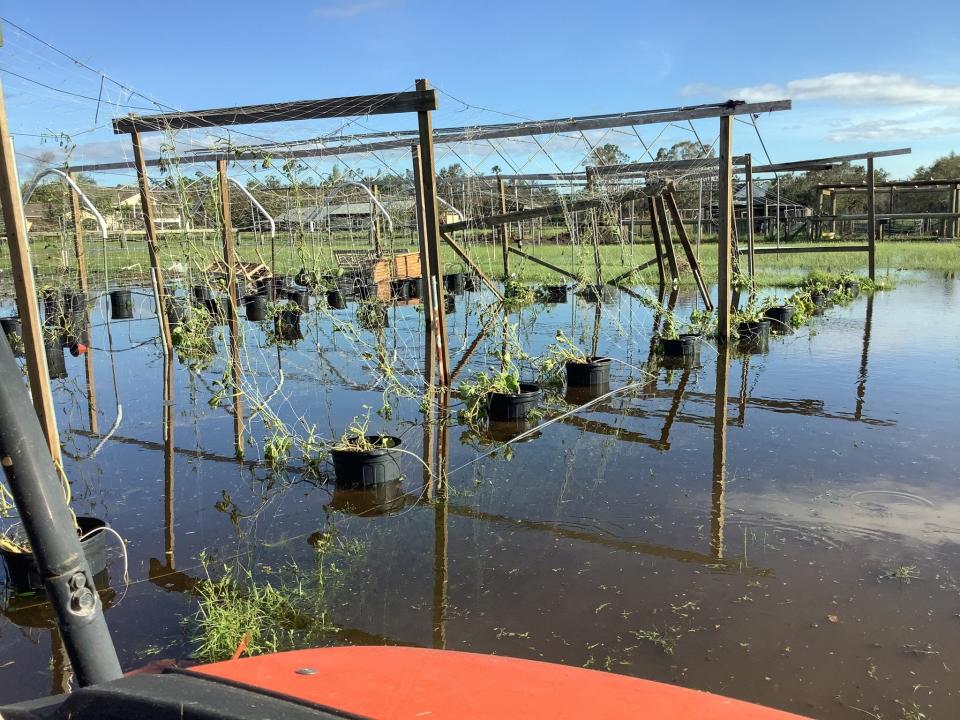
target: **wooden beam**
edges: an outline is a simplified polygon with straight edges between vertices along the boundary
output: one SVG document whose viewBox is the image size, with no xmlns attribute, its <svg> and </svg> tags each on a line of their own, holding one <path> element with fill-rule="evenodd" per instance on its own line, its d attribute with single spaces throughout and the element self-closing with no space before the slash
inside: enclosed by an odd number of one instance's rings
<svg viewBox="0 0 960 720">
<path fill-rule="evenodd" d="M 509 233 L 509 224 L 502 224 L 499 229 L 501 244 L 503 269 L 504 281 L 510 279 L 509 253 L 509 246 L 510 242 Z M 501 177 L 497 177 L 497 187 L 500 212 L 503 216 L 507 213 L 506 192 L 504 181 Z"/>
<path fill-rule="evenodd" d="M 876 188 L 894 188 L 899 189 L 922 188 L 932 187 L 945 189 L 960 181 L 960 178 L 951 178 L 947 179 L 932 179 L 888 181 L 874 183 Z M 862 183 L 822 183 L 817 185 L 817 188 L 828 190 L 867 190 L 866 182 Z"/>
<path fill-rule="evenodd" d="M 732 121 L 730 117 L 720 117 L 719 151 L 720 157 L 719 180 L 719 197 L 718 204 L 719 212 L 718 235 L 718 299 L 717 303 L 718 313 L 718 341 L 726 344 L 730 335 L 731 286 L 732 270 L 731 266 L 733 173 L 732 152 Z"/>
<path fill-rule="evenodd" d="M 431 280 L 432 291 L 435 296 L 437 312 L 434 319 L 437 331 L 438 374 L 440 386 L 448 385 L 450 368 L 446 326 L 446 315 L 444 307 L 444 290 L 439 246 L 440 240 L 440 227 L 437 197 L 435 165 L 435 153 L 433 137 L 432 120 L 429 109 L 418 112 L 418 123 L 420 135 L 420 157 L 424 212 L 424 235 L 430 262 L 429 266 L 433 276 Z M 417 79 L 416 84 L 417 90 L 424 91 L 430 89 L 427 79 Z"/>
<path fill-rule="evenodd" d="M 28 378 L 34 407 L 54 462 L 60 464 L 62 458 L 51 390 L 42 328 L 32 267 L 19 183 L 17 175 L 15 153 L 6 115 L 2 84 L 0 84 L 0 199 L 10 257 L 11 271 L 21 323 Z"/>
<path fill-rule="evenodd" d="M 553 271 L 572 279 L 577 282 L 580 282 L 580 278 L 570 272 L 548 262 L 526 253 L 514 247 L 510 247 L 508 251 Z"/>
<path fill-rule="evenodd" d="M 861 245 L 829 245 L 807 246 L 792 246 L 788 245 L 774 246 L 759 246 L 755 247 L 754 252 L 759 255 L 766 254 L 793 254 L 812 253 L 835 252 L 869 252 L 869 245 L 863 244 Z M 741 250 L 741 255 L 746 251 Z"/>
<path fill-rule="evenodd" d="M 607 284 L 618 286 L 621 281 L 636 273 L 640 272 L 658 263 L 658 259 L 655 257 L 637 266 L 626 271 L 607 281 Z"/>
<path fill-rule="evenodd" d="M 661 242 L 660 225 L 658 214 L 658 208 L 652 195 L 648 198 L 648 208 L 650 216 L 651 232 L 655 253 L 655 259 L 657 266 L 660 285 L 663 286 L 666 284 L 666 275 L 663 250 Z"/>
<path fill-rule="evenodd" d="M 372 224 L 373 232 L 374 255 L 378 258 L 382 257 L 383 253 L 382 240 L 382 223 L 380 213 L 374 202 L 371 209 L 373 217 L 373 222 Z M 377 184 L 373 183 L 371 187 L 371 193 L 376 201 L 379 201 L 379 189 Z"/>
<path fill-rule="evenodd" d="M 556 133 L 681 121 L 730 114 L 744 114 L 790 110 L 790 100 L 767 103 L 740 103 L 732 106 L 728 103 L 662 110 L 631 112 L 597 116 L 462 128 L 438 129 L 434 139 L 436 144 L 451 144 Z M 200 153 L 176 159 L 179 164 L 215 162 L 220 156 L 232 160 L 288 159 L 332 156 L 376 152 L 407 147 L 412 138 L 405 133 L 397 132 L 397 139 L 378 142 L 329 145 L 321 140 L 305 140 L 313 143 L 314 147 L 293 149 L 270 145 L 243 149 L 224 153 Z M 114 162 L 79 165 L 73 168 L 78 172 L 92 172 L 135 168 L 132 162 Z M 162 166 L 168 162 L 161 159 L 148 160 L 148 166 Z"/>
<path fill-rule="evenodd" d="M 868 226 L 867 230 L 868 242 L 868 275 L 871 281 L 875 279 L 876 271 L 876 236 L 877 232 L 876 215 L 875 175 L 874 166 L 874 160 L 871 156 L 867 161 L 867 213 L 868 217 L 867 222 Z"/>
<path fill-rule="evenodd" d="M 503 297 L 495 283 L 488 277 L 472 259 L 466 251 L 451 237 L 448 234 L 441 232 L 441 237 L 495 295 L 502 302 Z"/>
<path fill-rule="evenodd" d="M 159 257 L 158 240 L 156 229 L 152 199 L 150 195 L 149 182 L 140 134 L 136 131 L 130 134 L 133 147 L 134 159 L 137 171 L 145 231 L 145 238 L 152 270 L 155 277 L 157 312 L 165 356 L 172 357 L 172 339 L 168 316 L 166 310 L 166 291 Z"/>
<path fill-rule="evenodd" d="M 436 332 L 434 322 L 434 315 L 444 312 L 444 308 L 438 308 L 435 304 L 436 299 L 432 291 L 433 275 L 430 264 L 430 255 L 427 250 L 427 246 L 425 226 L 420 154 L 418 145 L 411 145 L 416 219 L 421 269 L 422 305 L 424 312 L 424 373 L 429 394 L 432 394 L 434 378 L 434 361 L 436 353 Z"/>
<path fill-rule="evenodd" d="M 713 304 L 703 277 L 701 268 L 686 231 L 672 187 L 667 190 L 664 197 L 666 206 L 670 213 L 673 223 L 676 228 L 681 245 L 684 251 L 705 307 L 709 311 L 713 311 Z"/>
<path fill-rule="evenodd" d="M 657 211 L 657 215 L 661 233 L 661 238 L 670 270 L 672 281 L 677 284 L 680 279 L 680 274 L 666 213 L 663 195 L 659 194 L 653 198 Z"/>
<path fill-rule="evenodd" d="M 480 227 L 492 227 L 541 217 L 569 213 L 621 203 L 644 197 L 648 194 L 642 189 L 635 189 L 607 198 L 595 198 L 585 199 L 499 214 L 472 218 L 454 223 L 444 224 L 441 228 L 447 232 L 470 229 Z"/>
<path fill-rule="evenodd" d="M 428 111 L 437 109 L 438 102 L 436 90 L 419 91 L 355 96 L 318 100 L 309 100 L 170 113 L 148 116 L 131 115 L 113 120 L 114 133 L 118 134 L 135 132 L 165 131 L 195 128 L 218 127 L 298 120 L 306 120 Z"/>
</svg>

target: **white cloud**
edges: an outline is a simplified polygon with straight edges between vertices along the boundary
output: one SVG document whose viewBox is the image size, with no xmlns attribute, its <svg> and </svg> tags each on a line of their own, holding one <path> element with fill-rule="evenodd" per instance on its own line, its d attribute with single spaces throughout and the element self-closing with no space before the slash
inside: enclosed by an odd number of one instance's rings
<svg viewBox="0 0 960 720">
<path fill-rule="evenodd" d="M 787 98 L 795 100 L 825 101 L 858 104 L 912 105 L 960 107 L 960 85 L 938 84 L 899 74 L 881 74 L 857 72 L 841 72 L 810 78 L 792 80 L 784 84 L 771 83 L 737 88 L 721 88 L 704 84 L 690 84 L 681 89 L 684 95 L 717 95 L 756 102 Z"/>
<path fill-rule="evenodd" d="M 332 19 L 349 19 L 371 11 L 379 9 L 388 5 L 388 0 L 360 0 L 352 1 L 348 0 L 346 1 L 328 3 L 316 8 L 313 13 L 316 16 Z"/>
<path fill-rule="evenodd" d="M 844 142 L 881 139 L 934 137 L 953 135 L 960 135 L 960 125 L 949 126 L 943 125 L 925 125 L 919 123 L 879 119 L 859 122 L 839 127 L 826 135 L 827 139 L 834 142 Z"/>
</svg>

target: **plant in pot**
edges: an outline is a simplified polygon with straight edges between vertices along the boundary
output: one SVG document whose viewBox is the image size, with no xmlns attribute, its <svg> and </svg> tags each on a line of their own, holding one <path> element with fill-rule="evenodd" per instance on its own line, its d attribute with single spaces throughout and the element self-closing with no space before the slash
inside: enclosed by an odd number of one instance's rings
<svg viewBox="0 0 960 720">
<path fill-rule="evenodd" d="M 641 302 L 661 318 L 661 325 L 658 331 L 658 349 L 666 357 L 690 359 L 698 357 L 700 344 L 704 336 L 715 332 L 715 320 L 712 313 L 704 310 L 693 310 L 688 321 L 683 321 L 671 310 L 658 301 L 647 297 L 641 297 Z"/>
<path fill-rule="evenodd" d="M 513 309 L 526 306 L 534 302 L 535 295 L 532 289 L 522 282 L 514 277 L 506 279 L 504 286 L 504 305 L 509 309 Z"/>
<path fill-rule="evenodd" d="M 555 336 L 556 341 L 547 347 L 545 355 L 538 362 L 542 375 L 547 379 L 560 379 L 561 373 L 565 372 L 567 387 L 586 387 L 609 386 L 611 359 L 607 357 L 589 355 L 559 328 Z"/>
<path fill-rule="evenodd" d="M 777 297 L 772 297 L 765 300 L 763 304 L 763 317 L 771 322 L 771 331 L 781 333 L 790 332 L 793 327 L 793 319 L 796 313 L 796 307 L 790 302 Z"/>
<path fill-rule="evenodd" d="M 171 339 L 181 362 L 186 364 L 192 370 L 197 371 L 202 370 L 209 366 L 215 356 L 215 347 L 212 336 L 213 319 L 208 309 L 202 305 L 195 305 L 184 321 L 172 328 Z"/>
<path fill-rule="evenodd" d="M 351 487 L 367 487 L 396 481 L 401 479 L 399 460 L 401 440 L 396 437 L 383 434 L 371 434 L 369 430 L 371 408 L 367 407 L 365 416 L 356 416 L 339 439 L 331 445 L 330 452 L 334 466 L 337 485 Z"/>
<path fill-rule="evenodd" d="M 519 369 L 514 358 L 522 359 L 527 357 L 520 347 L 516 335 L 516 326 L 505 322 L 503 348 L 494 354 L 501 362 L 498 370 L 488 370 L 477 372 L 471 380 L 462 381 L 458 387 L 458 395 L 465 404 L 459 415 L 466 424 L 477 426 L 485 415 L 491 420 L 523 420 L 535 415 L 542 395 L 540 384 L 521 382 Z"/>
<path fill-rule="evenodd" d="M 763 306 L 756 302 L 756 297 L 752 295 L 746 306 L 735 311 L 732 317 L 733 332 L 738 339 L 748 341 L 758 341 L 762 342 L 769 339 L 770 321 L 764 317 L 765 310 Z"/>
</svg>

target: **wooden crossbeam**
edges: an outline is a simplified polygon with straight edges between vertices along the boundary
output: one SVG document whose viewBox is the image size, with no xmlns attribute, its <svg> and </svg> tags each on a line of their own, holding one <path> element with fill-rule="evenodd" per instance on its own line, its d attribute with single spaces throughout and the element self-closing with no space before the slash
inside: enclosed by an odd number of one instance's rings
<svg viewBox="0 0 960 720">
<path fill-rule="evenodd" d="M 960 183 L 960 178 L 955 179 L 934 179 L 891 181 L 876 182 L 875 188 L 888 188 L 905 189 L 925 187 L 951 187 L 956 183 Z M 834 190 L 867 190 L 866 182 L 861 183 L 821 183 L 817 185 L 817 189 Z"/>
<path fill-rule="evenodd" d="M 570 272 L 548 262 L 526 253 L 520 250 L 515 247 L 511 246 L 508 251 L 517 255 L 567 277 L 579 282 L 581 280 L 577 276 Z"/>
<path fill-rule="evenodd" d="M 497 286 L 480 268 L 472 259 L 466 251 L 452 238 L 447 233 L 441 232 L 440 236 L 470 268 L 493 293 L 501 302 L 504 299 Z"/>
<path fill-rule="evenodd" d="M 436 110 L 438 106 L 437 91 L 429 90 L 356 96 L 317 100 L 309 100 L 169 113 L 147 116 L 131 115 L 113 120 L 114 133 L 162 131 L 209 127 L 219 127 L 273 122 L 375 115 Z"/>
<path fill-rule="evenodd" d="M 829 252 L 865 252 L 869 251 L 869 245 L 832 245 L 810 246 L 757 246 L 753 249 L 755 254 L 789 254 Z M 741 249 L 739 254 L 745 254 L 746 250 Z"/>
<path fill-rule="evenodd" d="M 646 196 L 646 192 L 642 189 L 636 189 L 608 198 L 594 198 L 578 200 L 565 203 L 557 203 L 547 206 L 467 219 L 462 221 L 442 225 L 441 229 L 446 232 L 450 232 L 481 227 L 493 227 L 511 223 L 570 212 L 574 212 L 626 202 Z"/>
<path fill-rule="evenodd" d="M 664 202 L 676 229 L 677 234 L 705 306 L 706 310 L 713 311 L 713 306 L 698 260 L 688 237 L 673 190 L 670 188 L 664 195 Z"/>
<path fill-rule="evenodd" d="M 634 274 L 642 271 L 654 265 L 658 262 L 657 258 L 655 257 L 635 267 L 630 269 L 607 281 L 607 284 L 618 286 L 620 282 Z"/>
</svg>

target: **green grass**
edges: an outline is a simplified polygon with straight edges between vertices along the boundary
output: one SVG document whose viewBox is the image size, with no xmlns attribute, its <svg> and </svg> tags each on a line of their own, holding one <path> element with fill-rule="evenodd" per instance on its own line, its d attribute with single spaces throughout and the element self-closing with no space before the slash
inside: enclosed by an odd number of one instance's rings
<svg viewBox="0 0 960 720">
<path fill-rule="evenodd" d="M 832 252 L 820 254 L 756 255 L 757 280 L 760 285 L 795 286 L 808 273 L 816 270 L 835 273 L 847 271 L 863 272 L 867 262 L 865 252 Z M 877 273 L 881 278 L 897 270 L 953 272 L 960 268 L 960 243 L 953 241 L 886 241 L 878 243 Z M 303 266 L 323 272 L 336 270 L 333 248 L 360 248 L 369 244 L 348 233 L 338 233 L 331 240 L 325 235 L 309 236 L 299 249 L 286 238 L 276 240 L 277 274 L 294 274 Z M 221 241 L 215 232 L 186 234 L 171 233 L 161 236 L 161 262 L 165 269 L 175 266 L 201 274 L 201 269 L 218 260 L 222 254 Z M 75 272 L 72 238 L 57 236 L 32 236 L 31 244 L 38 285 L 60 285 Z M 539 245 L 523 244 L 524 251 L 550 263 L 569 270 L 589 281 L 595 276 L 592 247 L 557 244 L 551 239 Z M 114 282 L 148 277 L 150 264 L 146 246 L 142 240 L 131 237 L 122 249 L 116 239 L 108 243 L 107 270 Z M 604 277 L 614 277 L 654 257 L 653 246 L 646 241 L 631 245 L 603 245 L 601 249 Z M 501 247 L 490 243 L 471 243 L 468 247 L 471 256 L 480 268 L 492 278 L 503 275 Z M 520 280 L 528 282 L 564 281 L 562 276 L 527 259 L 510 255 L 510 271 Z M 239 259 L 257 263 L 258 254 L 270 263 L 269 241 L 258 245 L 252 235 L 243 233 L 236 248 Z M 101 280 L 104 265 L 103 246 L 99 241 L 88 240 L 86 244 L 88 268 L 94 286 Z M 699 259 L 707 282 L 716 279 L 716 244 L 705 241 L 699 248 Z M 442 247 L 445 272 L 461 270 L 463 263 L 448 246 Z M 630 279 L 638 283 L 655 284 L 658 280 L 656 269 L 651 267 Z M 394 240 L 393 247 L 412 251 L 417 249 L 416 238 L 407 236 Z M 0 281 L 9 282 L 9 261 L 4 252 L 0 256 Z M 685 272 L 682 283 L 693 283 L 690 274 Z M 860 239 L 840 245 L 863 244 Z M 683 254 L 677 246 L 678 258 L 682 260 Z"/>
</svg>

